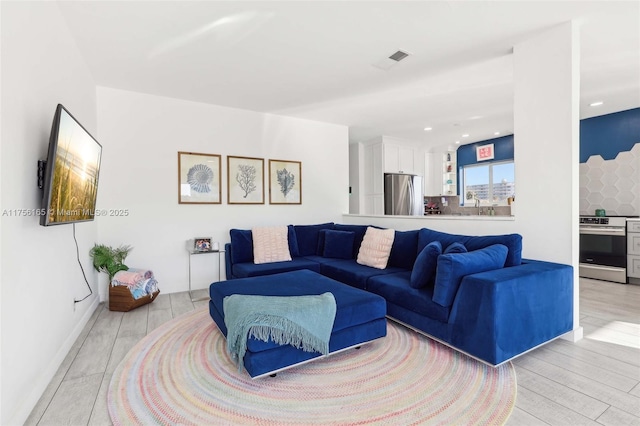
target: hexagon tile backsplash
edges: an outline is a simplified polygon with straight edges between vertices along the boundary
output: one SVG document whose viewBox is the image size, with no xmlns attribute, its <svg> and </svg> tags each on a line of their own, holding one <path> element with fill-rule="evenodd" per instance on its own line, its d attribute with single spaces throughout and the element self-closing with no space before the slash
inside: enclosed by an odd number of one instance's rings
<svg viewBox="0 0 640 426">
<path fill-rule="evenodd" d="M 629 216 L 640 215 L 640 141 L 629 151 L 620 152 L 613 160 L 604 160 L 600 155 L 590 156 L 586 163 L 579 164 L 580 178 L 580 215 L 594 215 L 596 209 L 605 209 L 607 215 L 614 215 Z"/>
</svg>

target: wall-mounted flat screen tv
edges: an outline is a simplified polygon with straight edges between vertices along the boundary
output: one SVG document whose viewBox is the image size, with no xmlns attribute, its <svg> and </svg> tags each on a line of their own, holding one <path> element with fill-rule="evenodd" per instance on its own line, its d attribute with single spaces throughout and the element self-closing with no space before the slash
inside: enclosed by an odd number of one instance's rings
<svg viewBox="0 0 640 426">
<path fill-rule="evenodd" d="M 58 104 L 54 116 L 50 138 L 46 165 L 44 174 L 42 208 L 39 223 L 43 226 L 89 221 L 94 220 L 102 148 L 95 138 L 79 123 L 63 105 Z"/>
</svg>

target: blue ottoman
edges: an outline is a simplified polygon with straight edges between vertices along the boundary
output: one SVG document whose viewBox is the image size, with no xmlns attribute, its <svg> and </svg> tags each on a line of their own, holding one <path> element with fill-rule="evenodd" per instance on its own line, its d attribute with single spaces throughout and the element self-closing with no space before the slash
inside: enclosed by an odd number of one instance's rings
<svg viewBox="0 0 640 426">
<path fill-rule="evenodd" d="M 382 297 L 341 283 L 309 270 L 301 270 L 270 275 L 237 279 L 210 284 L 210 295 L 209 310 L 212 318 L 222 333 L 227 337 L 227 329 L 224 321 L 223 298 L 232 294 L 286 296 L 317 295 L 331 291 L 336 301 L 336 314 L 329 344 L 329 354 L 359 346 L 376 339 L 386 336 L 386 302 Z M 318 352 L 306 352 L 289 345 L 280 345 L 271 341 L 266 342 L 251 338 L 247 341 L 247 351 L 244 357 L 244 366 L 249 374 L 253 378 L 272 374 L 276 372 L 321 356 Z"/>
</svg>

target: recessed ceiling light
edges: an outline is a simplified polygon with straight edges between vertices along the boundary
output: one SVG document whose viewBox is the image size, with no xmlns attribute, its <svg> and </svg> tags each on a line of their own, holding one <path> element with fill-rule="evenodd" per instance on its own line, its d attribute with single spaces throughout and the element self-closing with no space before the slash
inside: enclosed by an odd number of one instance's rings
<svg viewBox="0 0 640 426">
<path fill-rule="evenodd" d="M 425 126 L 424 131 L 431 131 L 432 129 L 432 127 L 426 127 Z"/>
<path fill-rule="evenodd" d="M 501 132 L 498 131 L 494 132 L 494 135 L 500 135 L 500 133 Z"/>
<path fill-rule="evenodd" d="M 463 134 L 462 137 L 464 138 L 469 137 L 469 134 Z"/>
<path fill-rule="evenodd" d="M 594 102 L 589 105 L 592 107 L 603 105 L 603 101 L 596 101 L 598 102 Z"/>
<path fill-rule="evenodd" d="M 454 142 L 456 143 L 454 144 L 460 144 L 460 141 L 458 140 Z"/>
</svg>

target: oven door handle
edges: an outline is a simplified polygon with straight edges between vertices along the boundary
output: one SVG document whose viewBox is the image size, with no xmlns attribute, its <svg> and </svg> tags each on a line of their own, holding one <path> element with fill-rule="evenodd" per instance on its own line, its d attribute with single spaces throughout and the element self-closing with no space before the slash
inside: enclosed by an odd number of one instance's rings
<svg viewBox="0 0 640 426">
<path fill-rule="evenodd" d="M 580 234 L 591 235 L 600 235 L 621 236 L 625 237 L 626 231 L 624 228 L 619 229 L 611 228 L 580 228 L 579 231 Z"/>
</svg>

